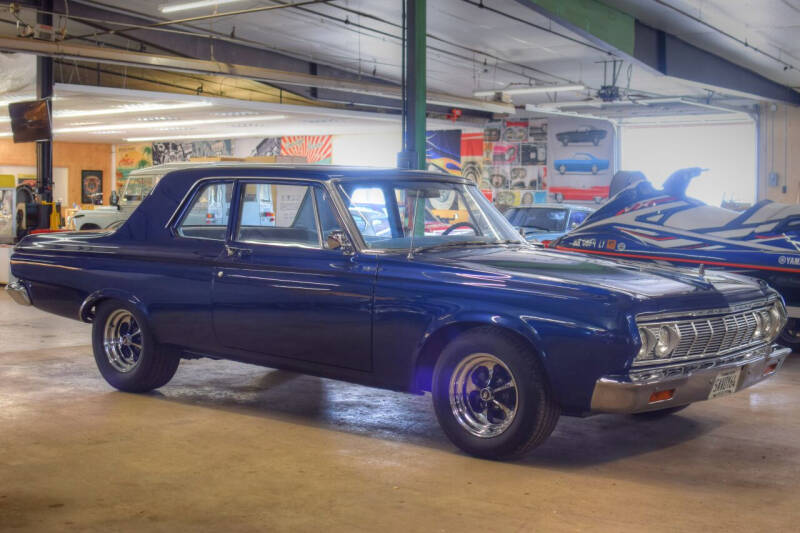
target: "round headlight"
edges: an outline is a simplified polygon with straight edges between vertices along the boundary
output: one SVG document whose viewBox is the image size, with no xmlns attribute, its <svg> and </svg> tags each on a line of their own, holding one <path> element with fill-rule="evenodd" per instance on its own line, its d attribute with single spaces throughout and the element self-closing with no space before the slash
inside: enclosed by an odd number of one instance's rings
<svg viewBox="0 0 800 533">
<path fill-rule="evenodd" d="M 770 340 L 774 340 L 778 335 L 785 324 L 785 314 L 781 304 L 777 302 L 769 309 L 769 314 L 771 321 L 771 327 L 768 336 Z"/>
<path fill-rule="evenodd" d="M 656 341 L 655 334 L 647 328 L 639 327 L 638 331 L 641 341 L 641 347 L 637 356 L 637 359 L 642 360 L 651 359 L 652 356 L 651 352 L 655 345 Z"/>
<path fill-rule="evenodd" d="M 672 324 L 660 326 L 657 342 L 655 346 L 655 355 L 659 358 L 664 358 L 669 356 L 677 346 L 680 341 L 680 332 L 676 324 Z"/>
<path fill-rule="evenodd" d="M 761 317 L 761 321 L 763 326 L 763 337 L 768 339 L 770 337 L 773 326 L 773 321 L 770 312 L 766 310 L 758 311 L 757 315 Z"/>
</svg>

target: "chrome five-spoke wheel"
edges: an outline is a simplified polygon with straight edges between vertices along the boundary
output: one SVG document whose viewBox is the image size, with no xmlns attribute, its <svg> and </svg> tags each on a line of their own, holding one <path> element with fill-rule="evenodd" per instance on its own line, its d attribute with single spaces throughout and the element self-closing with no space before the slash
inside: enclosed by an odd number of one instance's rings
<svg viewBox="0 0 800 533">
<path fill-rule="evenodd" d="M 109 314 L 104 326 L 103 341 L 105 354 L 111 366 L 116 370 L 122 373 L 131 372 L 139 363 L 141 358 L 143 345 L 141 328 L 132 313 L 125 309 L 118 309 Z"/>
<path fill-rule="evenodd" d="M 517 386 L 513 375 L 507 366 L 496 357 L 487 353 L 474 353 L 462 359 L 453 372 L 450 381 L 450 404 L 456 420 L 470 433 L 478 437 L 494 437 L 503 433 L 513 423 L 517 410 Z"/>
</svg>

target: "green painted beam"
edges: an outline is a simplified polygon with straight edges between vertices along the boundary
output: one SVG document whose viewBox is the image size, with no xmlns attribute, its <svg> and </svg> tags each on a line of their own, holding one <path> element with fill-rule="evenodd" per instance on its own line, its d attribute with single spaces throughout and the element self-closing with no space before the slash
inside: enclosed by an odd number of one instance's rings
<svg viewBox="0 0 800 533">
<path fill-rule="evenodd" d="M 413 38 L 415 42 L 414 51 L 414 62 L 413 67 L 415 74 L 414 99 L 417 103 L 414 107 L 414 128 L 415 148 L 418 156 L 417 169 L 426 169 L 426 94 L 427 90 L 426 69 L 426 37 L 427 33 L 426 24 L 426 0 L 409 0 L 415 4 L 416 21 L 415 21 Z"/>
<path fill-rule="evenodd" d="M 521 3 L 533 4 L 534 9 L 561 24 L 593 40 L 598 40 L 609 45 L 617 50 L 630 56 L 634 55 L 635 25 L 635 18 L 630 15 L 596 0 L 525 0 Z"/>
</svg>

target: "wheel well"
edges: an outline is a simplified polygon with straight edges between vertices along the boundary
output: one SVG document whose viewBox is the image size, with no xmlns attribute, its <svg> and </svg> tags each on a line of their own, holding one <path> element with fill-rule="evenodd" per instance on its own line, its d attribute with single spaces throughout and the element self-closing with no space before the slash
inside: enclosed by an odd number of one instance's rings
<svg viewBox="0 0 800 533">
<path fill-rule="evenodd" d="M 433 371 L 439 356 L 446 345 L 462 333 L 478 327 L 487 327 L 516 337 L 530 347 L 534 352 L 536 351 L 527 338 L 512 329 L 478 322 L 462 322 L 446 326 L 434 332 L 424 344 L 416 363 L 414 387 L 419 391 L 432 391 L 432 385 Z"/>
<path fill-rule="evenodd" d="M 99 296 L 86 302 L 81 306 L 80 315 L 80 320 L 87 323 L 93 323 L 97 308 L 102 302 L 116 299 L 112 296 Z"/>
</svg>

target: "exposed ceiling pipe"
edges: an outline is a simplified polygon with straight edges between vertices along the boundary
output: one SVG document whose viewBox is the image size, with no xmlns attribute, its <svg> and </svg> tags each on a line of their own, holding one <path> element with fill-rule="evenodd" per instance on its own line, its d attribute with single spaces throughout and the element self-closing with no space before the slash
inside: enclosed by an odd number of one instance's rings
<svg viewBox="0 0 800 533">
<path fill-rule="evenodd" d="M 19 52 L 78 60 L 127 65 L 160 70 L 209 74 L 245 78 L 269 83 L 322 88 L 360 94 L 365 94 L 398 100 L 402 99 L 401 87 L 394 85 L 318 76 L 308 74 L 204 60 L 159 55 L 66 43 L 4 37 L 0 39 L 0 51 Z M 436 92 L 428 92 L 426 99 L 429 104 L 503 114 L 512 114 L 516 111 L 513 105 L 500 102 L 489 102 L 472 98 Z"/>
</svg>

